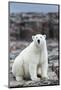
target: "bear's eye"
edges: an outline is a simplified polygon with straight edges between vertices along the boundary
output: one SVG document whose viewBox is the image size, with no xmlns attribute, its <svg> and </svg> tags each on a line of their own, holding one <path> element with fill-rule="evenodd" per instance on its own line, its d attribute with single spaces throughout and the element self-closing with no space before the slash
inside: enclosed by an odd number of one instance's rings
<svg viewBox="0 0 61 90">
<path fill-rule="evenodd" d="M 36 39 L 38 38 L 37 36 Z"/>
<path fill-rule="evenodd" d="M 40 38 L 42 38 L 41 36 Z"/>
</svg>

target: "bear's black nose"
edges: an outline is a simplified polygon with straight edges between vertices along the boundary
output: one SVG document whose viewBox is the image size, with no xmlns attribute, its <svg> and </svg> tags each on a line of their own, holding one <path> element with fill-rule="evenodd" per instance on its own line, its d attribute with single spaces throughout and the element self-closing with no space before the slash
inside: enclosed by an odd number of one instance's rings
<svg viewBox="0 0 61 90">
<path fill-rule="evenodd" d="M 38 43 L 40 43 L 40 40 L 38 38 Z"/>
</svg>

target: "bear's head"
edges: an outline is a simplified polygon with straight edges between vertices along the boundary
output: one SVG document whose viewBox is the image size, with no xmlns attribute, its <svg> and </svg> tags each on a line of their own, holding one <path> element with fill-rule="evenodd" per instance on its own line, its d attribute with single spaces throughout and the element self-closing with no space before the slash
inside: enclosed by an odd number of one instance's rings
<svg viewBox="0 0 61 90">
<path fill-rule="evenodd" d="M 41 44 L 43 46 L 46 40 L 44 39 L 46 39 L 46 35 L 38 34 L 34 36 L 32 36 L 32 39 L 34 43 L 37 47 L 41 47 Z"/>
</svg>

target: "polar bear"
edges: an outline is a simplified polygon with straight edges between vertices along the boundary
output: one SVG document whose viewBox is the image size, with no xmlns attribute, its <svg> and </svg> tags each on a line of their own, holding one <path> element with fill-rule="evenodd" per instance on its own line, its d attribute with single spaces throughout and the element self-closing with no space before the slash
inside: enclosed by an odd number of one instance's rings
<svg viewBox="0 0 61 90">
<path fill-rule="evenodd" d="M 19 81 L 23 80 L 24 76 L 26 78 L 30 77 L 32 81 L 33 80 L 37 80 L 36 81 L 41 79 L 37 77 L 38 72 L 40 75 L 41 73 L 41 77 L 44 78 L 48 78 L 47 74 L 48 68 L 48 56 L 47 52 L 46 39 L 46 35 L 38 34 L 34 36 L 32 36 L 33 41 L 32 42 L 32 43 L 19 54 L 14 61 L 12 68 L 12 72 L 14 76 L 15 76 L 17 81 Z"/>
</svg>

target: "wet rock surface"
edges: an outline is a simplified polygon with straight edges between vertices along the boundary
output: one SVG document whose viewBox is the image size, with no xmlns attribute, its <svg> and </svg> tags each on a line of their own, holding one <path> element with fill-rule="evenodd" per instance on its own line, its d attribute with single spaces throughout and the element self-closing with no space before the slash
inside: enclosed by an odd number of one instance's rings
<svg viewBox="0 0 61 90">
<path fill-rule="evenodd" d="M 27 46 L 29 45 L 29 43 L 24 41 L 19 42 L 21 41 L 19 41 L 11 42 L 10 45 L 10 52 L 9 56 L 10 62 L 9 60 L 10 63 L 9 70 L 10 68 L 9 73 L 9 81 L 10 79 L 9 83 L 9 87 L 15 87 L 13 88 L 18 87 L 27 87 L 31 86 L 29 87 L 34 86 L 42 86 L 55 85 L 59 85 L 59 54 L 58 45 L 58 41 L 54 40 L 47 40 L 47 44 L 48 54 L 48 62 L 49 66 L 48 73 L 49 79 L 46 80 L 41 78 L 40 81 L 34 81 L 28 80 L 24 80 L 20 82 L 17 82 L 13 76 L 12 73 L 11 69 L 12 71 L 12 65 L 16 56 Z"/>
</svg>

